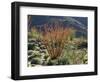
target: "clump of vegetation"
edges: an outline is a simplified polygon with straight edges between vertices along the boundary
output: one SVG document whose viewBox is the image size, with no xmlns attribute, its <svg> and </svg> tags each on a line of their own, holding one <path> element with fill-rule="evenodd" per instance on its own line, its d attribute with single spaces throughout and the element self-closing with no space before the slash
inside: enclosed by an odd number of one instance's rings
<svg viewBox="0 0 100 82">
<path fill-rule="evenodd" d="M 32 27 L 30 31 L 28 33 L 28 38 L 40 39 L 41 37 L 41 36 L 37 29 L 35 28 L 37 27 Z"/>
<path fill-rule="evenodd" d="M 49 54 L 51 59 L 55 59 L 60 56 L 61 56 L 62 52 L 62 51 L 67 40 L 69 35 L 71 34 L 71 29 L 61 26 L 60 27 L 58 23 L 58 25 L 56 24 L 52 26 L 46 25 L 44 26 L 44 30 L 42 34 L 43 38 L 42 36 L 42 41 L 44 45 L 45 45 L 47 50 Z"/>
<path fill-rule="evenodd" d="M 74 28 L 69 27 L 65 27 L 61 25 L 57 24 L 51 25 L 46 24 L 46 26 L 45 24 L 41 31 L 37 30 L 35 26 L 31 28 L 29 32 L 28 33 L 28 66 L 33 66 L 40 65 L 44 66 L 49 65 L 64 65 L 81 64 L 86 64 L 88 63 L 87 48 L 87 39 L 83 37 L 77 37 L 75 36 L 76 30 L 72 29 Z"/>
</svg>

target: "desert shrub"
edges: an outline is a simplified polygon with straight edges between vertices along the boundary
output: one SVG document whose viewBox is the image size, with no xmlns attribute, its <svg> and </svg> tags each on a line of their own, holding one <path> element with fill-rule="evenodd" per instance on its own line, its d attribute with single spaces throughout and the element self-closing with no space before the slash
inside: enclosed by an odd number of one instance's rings
<svg viewBox="0 0 100 82">
<path fill-rule="evenodd" d="M 30 63 L 29 66 L 42 65 L 62 65 L 79 64 L 86 64 L 88 63 L 87 48 L 87 40 L 82 37 L 83 38 L 76 38 L 75 36 L 75 32 L 76 32 L 73 28 L 65 27 L 61 25 L 57 24 L 51 25 L 46 25 L 48 24 L 44 25 L 41 31 L 37 31 L 39 30 L 35 28 L 37 27 L 33 27 L 28 33 L 28 39 L 29 37 L 28 46 L 28 50 L 33 50 L 32 52 L 28 52 L 28 59 Z"/>
<path fill-rule="evenodd" d="M 52 58 L 50 59 L 55 59 L 59 57 L 59 55 L 60 57 L 65 44 L 68 37 L 71 33 L 71 29 L 67 28 L 68 27 L 59 26 L 59 24 L 54 24 L 56 25 L 51 26 L 53 25 L 49 26 L 50 25 L 44 25 L 44 31 L 42 32 L 42 36 L 44 37 L 41 38 L 44 45 L 45 45 L 50 57 Z"/>
<path fill-rule="evenodd" d="M 35 45 L 31 43 L 28 43 L 28 50 L 34 50 L 35 49 Z"/>
<path fill-rule="evenodd" d="M 87 55 L 86 57 L 87 53 L 87 49 L 86 48 L 78 49 L 77 45 L 73 45 L 73 43 L 71 46 L 71 43 L 69 47 L 68 43 L 64 50 L 64 52 L 65 58 L 66 56 L 69 62 L 69 64 L 85 64 L 86 61 L 87 63 Z M 73 46 L 73 47 L 72 48 L 72 46 Z"/>
<path fill-rule="evenodd" d="M 58 65 L 68 65 L 69 63 L 68 59 L 66 58 L 68 57 L 63 56 L 65 57 L 60 57 L 58 60 Z"/>
<path fill-rule="evenodd" d="M 41 35 L 36 28 L 36 27 L 35 28 L 34 25 L 28 33 L 28 38 L 40 39 L 41 37 Z"/>
<path fill-rule="evenodd" d="M 88 57 L 87 53 L 84 57 L 83 63 L 86 64 L 88 63 Z"/>
</svg>

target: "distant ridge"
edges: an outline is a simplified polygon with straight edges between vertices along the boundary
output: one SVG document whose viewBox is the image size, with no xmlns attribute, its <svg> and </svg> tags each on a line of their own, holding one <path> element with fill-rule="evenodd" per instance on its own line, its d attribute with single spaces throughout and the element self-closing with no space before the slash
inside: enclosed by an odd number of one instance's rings
<svg viewBox="0 0 100 82">
<path fill-rule="evenodd" d="M 77 31 L 76 34 L 78 36 L 82 35 L 87 36 L 87 29 L 88 23 L 87 25 L 88 21 L 88 18 L 86 17 L 73 17 L 67 16 L 69 17 L 65 16 L 48 16 L 34 15 L 30 15 L 31 17 L 31 23 L 30 27 L 27 28 L 31 29 L 33 25 L 34 26 L 38 28 L 36 29 L 39 29 L 43 27 L 45 25 L 43 24 L 48 24 L 49 25 L 54 23 L 55 22 L 61 23 L 64 27 L 72 27 Z"/>
</svg>

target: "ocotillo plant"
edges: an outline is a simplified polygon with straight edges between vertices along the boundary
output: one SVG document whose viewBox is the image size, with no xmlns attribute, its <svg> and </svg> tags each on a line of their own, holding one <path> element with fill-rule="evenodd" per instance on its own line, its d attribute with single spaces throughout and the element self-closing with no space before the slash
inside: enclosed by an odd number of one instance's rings
<svg viewBox="0 0 100 82">
<path fill-rule="evenodd" d="M 56 25 L 44 25 L 44 31 L 43 29 L 42 36 L 43 36 L 42 39 L 43 44 L 45 45 L 51 59 L 55 59 L 62 55 L 62 52 L 67 39 L 67 38 L 71 33 L 70 34 L 71 31 L 72 30 L 66 27 L 64 27 L 58 24 L 54 24 Z"/>
</svg>

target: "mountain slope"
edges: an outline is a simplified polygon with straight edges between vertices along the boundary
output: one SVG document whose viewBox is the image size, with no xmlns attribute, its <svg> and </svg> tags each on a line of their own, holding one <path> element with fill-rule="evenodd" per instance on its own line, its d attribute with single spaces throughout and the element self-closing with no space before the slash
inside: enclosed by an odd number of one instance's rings
<svg viewBox="0 0 100 82">
<path fill-rule="evenodd" d="M 77 31 L 76 34 L 78 35 L 82 35 L 87 36 L 87 21 L 88 21 L 87 17 L 71 17 L 67 16 L 69 17 L 65 16 L 43 16 L 39 15 L 41 16 L 37 15 L 32 15 L 31 18 L 31 24 L 29 28 L 29 29 L 33 27 L 31 26 L 36 26 L 38 30 L 39 29 L 43 28 L 43 25 L 46 24 L 50 25 L 56 23 L 54 22 L 58 22 L 58 23 L 63 25 L 65 27 L 72 27 Z"/>
</svg>

